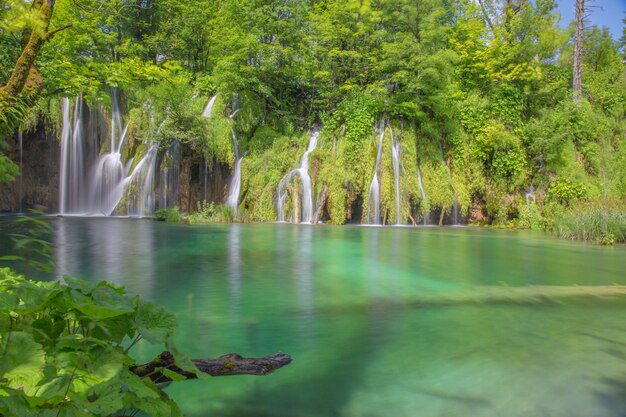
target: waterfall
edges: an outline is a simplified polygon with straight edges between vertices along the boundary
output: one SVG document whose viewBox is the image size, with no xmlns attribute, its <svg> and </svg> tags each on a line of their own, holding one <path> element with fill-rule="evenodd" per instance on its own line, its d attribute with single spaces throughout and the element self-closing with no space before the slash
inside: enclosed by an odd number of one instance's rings
<svg viewBox="0 0 626 417">
<path fill-rule="evenodd" d="M 380 132 L 379 141 L 377 149 L 377 153 L 373 177 L 369 189 L 369 215 L 368 222 L 371 224 L 381 224 L 380 215 L 380 184 L 378 178 L 378 174 L 379 166 L 382 155 L 382 148 L 385 129 L 383 120 L 381 120 L 381 126 L 374 129 Z M 373 207 L 373 214 L 372 210 Z"/>
<path fill-rule="evenodd" d="M 84 162 L 85 156 L 83 150 L 84 135 L 83 128 L 83 102 L 81 97 L 77 96 L 74 107 L 73 124 L 70 120 L 71 106 L 68 98 L 63 98 L 62 103 L 62 118 L 61 157 L 60 188 L 59 205 L 61 214 L 73 214 L 80 213 L 85 209 L 84 205 L 85 185 L 85 175 Z"/>
<path fill-rule="evenodd" d="M 91 135 L 86 136 L 84 130 L 84 112 L 85 106 L 81 97 L 77 96 L 74 108 L 73 123 L 70 123 L 71 108 L 69 99 L 65 98 L 62 102 L 61 167 L 59 192 L 60 214 L 91 214 L 108 216 L 118 211 L 131 215 L 143 216 L 152 214 L 155 205 L 156 163 L 158 148 L 152 141 L 142 159 L 136 163 L 133 170 L 129 173 L 133 160 L 129 160 L 125 166 L 122 160 L 122 152 L 127 136 L 127 127 L 123 126 L 117 94 L 113 89 L 110 126 L 110 147 L 109 152 L 95 158 L 88 156 L 85 150 L 89 148 L 88 139 L 95 150 L 98 146 L 98 139 L 93 128 L 94 121 L 90 119 Z M 155 139 L 164 123 L 165 119 L 151 136 L 151 141 Z"/>
<path fill-rule="evenodd" d="M 534 185 L 531 184 L 529 188 L 525 193 L 526 203 L 528 206 L 530 203 L 530 199 L 532 199 L 535 204 L 536 202 L 536 197 L 534 193 Z"/>
<path fill-rule="evenodd" d="M 426 201 L 426 195 L 424 190 L 422 177 L 421 168 L 419 162 L 419 160 L 417 164 L 418 178 L 418 184 L 422 201 Z"/>
<path fill-rule="evenodd" d="M 396 225 L 401 225 L 400 216 L 400 184 L 399 180 L 400 172 L 400 167 L 401 149 L 402 151 L 400 140 L 396 140 L 394 137 L 392 128 L 390 124 L 388 124 L 390 132 L 391 138 L 392 162 L 394 174 L 395 199 L 396 211 Z"/>
<path fill-rule="evenodd" d="M 313 204 L 311 180 L 308 173 L 309 163 L 309 156 L 316 148 L 320 132 L 320 128 L 314 128 L 311 132 L 308 146 L 301 159 L 299 168 L 292 170 L 279 182 L 278 189 L 277 212 L 278 221 L 285 221 L 284 205 L 287 195 L 287 187 L 291 181 L 295 176 L 299 176 L 302 187 L 302 222 L 311 223 L 313 215 Z"/>
<path fill-rule="evenodd" d="M 244 156 L 240 156 L 237 140 L 235 132 L 233 127 L 232 131 L 232 135 L 235 153 L 235 166 L 233 176 L 230 183 L 229 188 L 229 192 L 227 197 L 226 204 L 231 208 L 233 215 L 237 214 L 239 195 L 240 195 L 241 181 L 241 165 L 243 157 Z M 232 116 L 236 113 L 236 109 Z"/>
<path fill-rule="evenodd" d="M 23 211 L 23 202 L 22 204 L 23 196 L 23 132 L 19 130 L 18 135 L 19 151 L 20 155 L 19 160 L 20 171 L 19 184 L 19 199 L 18 204 L 19 212 L 22 213 Z"/>
<path fill-rule="evenodd" d="M 210 100 L 204 110 L 202 114 L 203 117 L 210 118 L 212 111 L 213 106 L 217 98 L 218 94 L 215 94 Z"/>
<path fill-rule="evenodd" d="M 119 107 L 116 90 L 112 89 L 112 106 L 110 136 L 110 152 L 101 156 L 92 175 L 91 190 L 91 212 L 108 216 L 112 214 L 120 201 L 123 191 L 120 187 L 126 175 L 127 170 L 122 161 L 121 155 L 121 151 L 127 132 L 127 127 L 123 127 L 121 113 Z"/>
<path fill-rule="evenodd" d="M 68 98 L 62 98 L 62 130 L 61 147 L 60 168 L 61 166 L 59 189 L 60 194 L 59 197 L 60 214 L 66 214 L 67 184 L 67 176 L 69 169 L 69 153 L 71 128 L 70 125 L 70 104 Z"/>
</svg>

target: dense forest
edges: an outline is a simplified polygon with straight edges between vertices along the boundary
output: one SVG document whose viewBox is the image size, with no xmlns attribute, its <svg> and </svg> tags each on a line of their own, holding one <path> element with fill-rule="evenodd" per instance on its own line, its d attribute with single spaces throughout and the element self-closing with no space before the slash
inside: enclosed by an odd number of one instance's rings
<svg viewBox="0 0 626 417">
<path fill-rule="evenodd" d="M 582 86 L 579 97 L 574 90 L 575 24 L 562 28 L 553 0 L 520 1 L 394 0 L 237 0 L 184 2 L 179 0 L 110 1 L 84 0 L 0 1 L 0 101 L 3 144 L 15 142 L 18 131 L 49 131 L 62 138 L 64 97 L 72 108 L 102 109 L 107 118 L 114 118 L 120 106 L 127 137 L 120 156 L 124 164 L 152 151 L 162 156 L 176 143 L 209 177 L 220 168 L 242 171 L 231 213 L 197 199 L 186 207 L 216 218 L 234 218 L 241 221 L 320 220 L 332 223 L 435 224 L 470 223 L 549 229 L 567 237 L 624 239 L 626 184 L 626 85 L 623 44 L 613 39 L 607 29 L 586 24 L 582 33 Z M 18 175 L 16 164 L 2 156 L 0 178 L 7 182 Z M 312 198 L 306 202 L 304 176 L 288 174 L 306 161 Z M 214 204 L 226 203 L 229 185 L 224 182 Z M 105 139 L 99 145 L 99 153 L 113 152 L 114 145 Z"/>
</svg>

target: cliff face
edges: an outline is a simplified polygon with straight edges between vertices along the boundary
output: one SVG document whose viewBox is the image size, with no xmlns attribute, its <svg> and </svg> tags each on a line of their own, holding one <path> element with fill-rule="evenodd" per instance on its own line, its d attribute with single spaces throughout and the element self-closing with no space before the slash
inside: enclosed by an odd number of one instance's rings
<svg viewBox="0 0 626 417">
<path fill-rule="evenodd" d="M 0 184 L 0 212 L 25 212 L 33 208 L 41 209 L 46 212 L 53 213 L 58 211 L 59 158 L 60 148 L 53 133 L 45 131 L 42 127 L 38 127 L 35 131 L 23 134 L 22 168 L 21 173 L 14 182 L 7 184 Z M 19 167 L 20 161 L 20 150 L 18 136 L 16 135 L 9 139 L 8 143 L 10 147 L 6 153 Z"/>
<path fill-rule="evenodd" d="M 185 151 L 181 163 L 179 182 L 179 202 L 178 206 L 182 212 L 189 212 L 197 210 L 197 203 L 205 200 L 209 202 L 222 203 L 225 201 L 230 175 L 229 167 L 227 165 L 215 162 L 207 165 L 199 156 Z"/>
</svg>

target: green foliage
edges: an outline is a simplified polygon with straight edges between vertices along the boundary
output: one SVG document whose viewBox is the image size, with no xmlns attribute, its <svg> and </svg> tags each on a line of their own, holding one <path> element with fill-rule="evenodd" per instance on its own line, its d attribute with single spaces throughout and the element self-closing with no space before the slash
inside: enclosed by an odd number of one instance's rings
<svg viewBox="0 0 626 417">
<path fill-rule="evenodd" d="M 11 182 L 20 174 L 19 167 L 8 158 L 4 155 L 0 154 L 0 183 L 6 183 Z"/>
<path fill-rule="evenodd" d="M 565 212 L 555 220 L 555 223 L 551 230 L 558 236 L 562 238 L 573 240 L 596 241 L 603 245 L 609 245 L 617 242 L 626 243 L 626 213 L 621 211 L 613 210 L 608 211 L 592 207 L 584 206 L 582 207 L 575 207 Z"/>
<path fill-rule="evenodd" d="M 235 165 L 233 137 L 237 138 L 243 159 L 240 217 L 258 221 L 275 221 L 276 188 L 281 178 L 296 166 L 307 142 L 303 133 L 321 121 L 323 130 L 317 150 L 311 155 L 310 173 L 315 195 L 329 185 L 327 212 L 332 223 L 341 224 L 353 218 L 361 207 L 366 214 L 378 140 L 374 127 L 376 120 L 386 119 L 402 143 L 400 222 L 417 211 L 424 217 L 433 209 L 449 213 L 456 197 L 464 213 L 474 201 L 484 205 L 490 221 L 532 227 L 537 221 L 518 202 L 531 183 L 544 198 L 540 212 L 571 204 L 583 197 L 600 201 L 626 195 L 625 131 L 626 79 L 619 46 L 605 29 L 590 27 L 584 41 L 583 100 L 577 104 L 571 99 L 572 31 L 559 26 L 554 0 L 514 2 L 484 0 L 487 17 L 476 2 L 441 0 L 326 0 L 314 1 L 248 0 L 200 1 L 158 0 L 131 6 L 117 2 L 58 0 L 50 27 L 73 26 L 59 33 L 44 46 L 36 63 L 44 80 L 44 98 L 37 102 L 20 97 L 1 97 L 0 137 L 9 136 L 17 127 L 32 128 L 40 119 L 59 132 L 58 96 L 81 93 L 87 102 L 108 106 L 110 86 L 119 88 L 129 118 L 128 145 L 124 158 L 140 156 L 154 140 L 164 149 L 174 140 L 182 144 L 184 155 L 222 167 Z M 25 29 L 39 30 L 40 22 L 23 1 L 9 0 L 0 9 L 0 84 L 6 80 L 21 50 Z M 381 209 L 389 221 L 395 221 L 395 194 L 390 151 L 391 135 L 386 131 L 380 169 Z M 232 221 L 222 208 L 204 206 L 196 215 L 198 221 Z M 0 182 L 12 180 L 17 173 L 15 165 L 0 155 Z M 210 119 L 199 116 L 213 94 L 219 94 Z M 417 160 L 423 172 L 426 201 L 422 201 L 417 182 Z M 542 222 L 550 223 L 552 214 L 542 213 Z"/>
<path fill-rule="evenodd" d="M 548 197 L 556 200 L 561 203 L 568 205 L 574 201 L 584 196 L 586 192 L 584 185 L 578 182 L 573 181 L 567 178 L 558 177 L 551 186 L 548 192 Z"/>
<path fill-rule="evenodd" d="M 519 226 L 526 229 L 537 230 L 542 230 L 542 218 L 537 206 L 535 202 L 531 201 L 528 205 L 524 207 L 520 207 L 519 214 Z"/>
<path fill-rule="evenodd" d="M 176 329 L 175 318 L 161 307 L 126 295 L 124 289 L 108 282 L 101 282 L 95 285 L 75 278 L 65 277 L 66 285 L 57 281 L 45 282 L 30 281 L 6 268 L 0 270 L 0 412 L 6 415 L 105 416 L 125 415 L 124 411 L 135 413 L 140 410 L 154 417 L 169 417 L 182 415 L 175 403 L 163 395 L 160 388 L 147 377 L 140 378 L 129 370 L 136 363 L 128 354 L 129 349 L 142 338 L 151 343 L 170 346 Z M 198 372 L 184 356 L 176 357 L 177 365 L 191 372 Z"/>
<path fill-rule="evenodd" d="M 23 263 L 24 270 L 30 273 L 31 269 L 44 272 L 51 272 L 54 262 L 52 255 L 53 253 L 53 245 L 48 241 L 52 232 L 52 228 L 46 220 L 41 218 L 28 216 L 19 218 L 16 223 L 23 227 L 24 231 L 20 233 L 14 233 L 10 234 L 11 238 L 14 244 L 14 255 L 0 257 L 0 260 L 7 261 L 18 261 Z M 31 214 L 38 215 L 43 214 L 32 210 Z"/>
<path fill-rule="evenodd" d="M 197 211 L 193 212 L 188 215 L 187 219 L 190 224 L 199 224 L 222 223 L 231 223 L 233 219 L 232 213 L 230 207 L 223 205 L 217 205 L 212 202 L 201 201 L 203 202 L 198 202 Z"/>
<path fill-rule="evenodd" d="M 179 223 L 183 220 L 180 213 L 178 207 L 173 208 L 163 209 L 159 209 L 155 210 L 154 216 L 157 221 L 164 221 L 170 223 Z"/>
</svg>

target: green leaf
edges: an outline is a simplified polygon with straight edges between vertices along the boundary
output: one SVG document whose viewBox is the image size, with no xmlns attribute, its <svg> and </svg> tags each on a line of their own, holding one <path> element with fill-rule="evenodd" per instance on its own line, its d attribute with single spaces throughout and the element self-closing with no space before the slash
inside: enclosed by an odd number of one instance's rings
<svg viewBox="0 0 626 417">
<path fill-rule="evenodd" d="M 118 344 L 122 342 L 126 336 L 133 338 L 136 333 L 136 329 L 129 316 L 117 316 L 94 322 L 95 327 L 92 332 L 92 336 L 103 340 L 107 340 Z"/>
<path fill-rule="evenodd" d="M 81 303 L 76 306 L 76 309 L 87 316 L 94 319 L 104 319 L 118 316 L 134 312 L 134 309 L 129 298 L 121 295 L 113 289 L 109 287 L 96 287 L 93 291 L 91 300 L 87 298 Z"/>
<path fill-rule="evenodd" d="M 159 371 L 165 376 L 173 381 L 180 381 L 187 380 L 187 378 L 177 373 L 166 368 L 159 368 Z"/>
<path fill-rule="evenodd" d="M 85 280 L 65 275 L 63 278 L 64 281 L 69 288 L 74 289 L 79 291 L 85 295 L 89 294 L 93 290 L 93 285 L 89 282 Z"/>
<path fill-rule="evenodd" d="M 0 345 L 0 350 L 6 353 L 0 359 L 0 375 L 8 380 L 7 386 L 16 389 L 21 389 L 28 395 L 32 395 L 35 393 L 37 384 L 42 380 L 42 373 L 45 363 L 45 355 L 41 345 L 35 342 L 32 335 L 25 332 L 10 332 L 4 336 Z"/>
<path fill-rule="evenodd" d="M 177 326 L 175 316 L 162 307 L 154 303 L 148 302 L 141 302 L 137 309 L 137 313 L 135 317 L 135 323 L 140 334 L 147 340 L 152 343 L 165 343 L 175 333 Z"/>
</svg>

